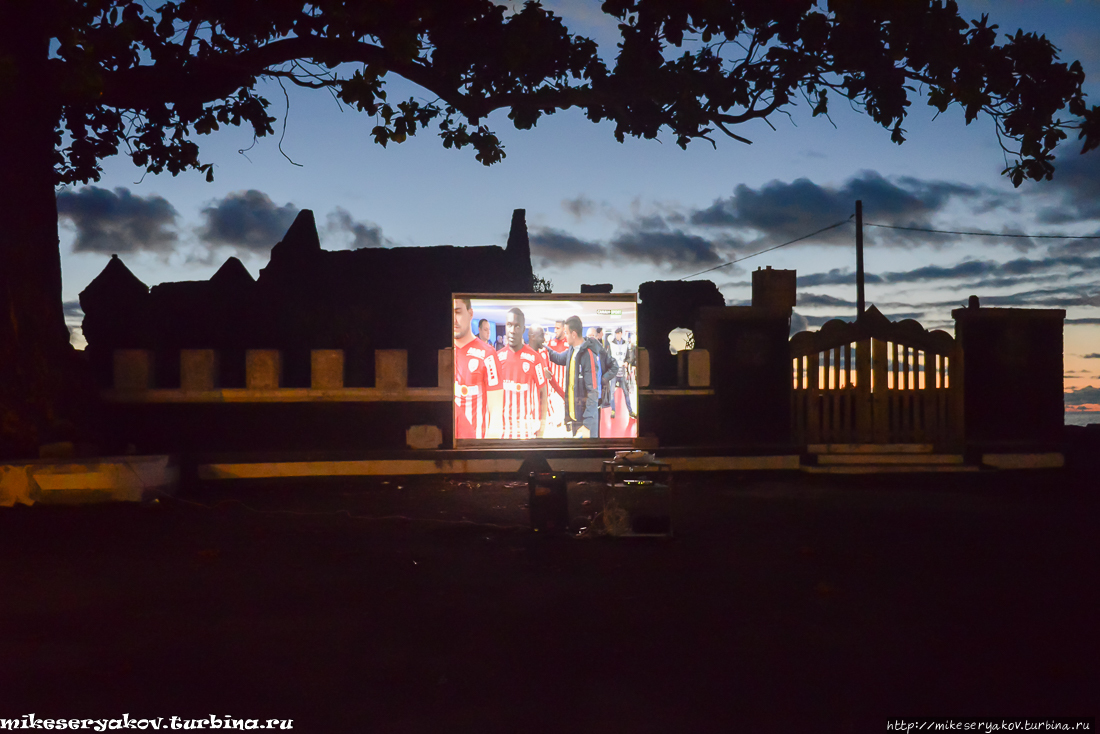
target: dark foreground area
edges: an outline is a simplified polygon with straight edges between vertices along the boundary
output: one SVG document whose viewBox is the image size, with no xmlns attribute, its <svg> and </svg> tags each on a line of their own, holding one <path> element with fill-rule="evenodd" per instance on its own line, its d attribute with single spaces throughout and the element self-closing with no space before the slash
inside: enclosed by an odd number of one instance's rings
<svg viewBox="0 0 1100 734">
<path fill-rule="evenodd" d="M 814 481 L 802 477 L 680 476 L 675 540 L 579 539 L 531 533 L 527 528 L 527 486 L 501 479 L 202 485 L 151 506 L 17 507 L 0 511 L 0 720 L 34 712 L 39 718 L 210 717 L 289 719 L 303 732 L 596 731 L 883 732 L 888 718 L 1096 716 L 1099 698 L 1100 498 L 1090 472 Z M 599 495 L 594 482 L 570 485 L 571 510 L 578 518 L 595 512 Z"/>
</svg>

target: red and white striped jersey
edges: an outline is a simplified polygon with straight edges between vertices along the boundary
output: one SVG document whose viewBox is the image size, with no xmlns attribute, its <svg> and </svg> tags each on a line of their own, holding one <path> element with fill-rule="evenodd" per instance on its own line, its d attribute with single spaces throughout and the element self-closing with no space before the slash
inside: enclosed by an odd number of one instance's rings
<svg viewBox="0 0 1100 734">
<path fill-rule="evenodd" d="M 552 396 L 556 394 L 560 397 L 564 397 L 564 389 L 555 375 L 554 368 L 558 366 L 549 361 L 548 350 L 545 346 L 537 351 L 542 360 L 543 368 L 546 375 L 549 389 L 548 395 Z"/>
<path fill-rule="evenodd" d="M 454 401 L 455 405 L 455 437 L 460 439 L 485 438 L 488 414 L 488 391 L 500 390 L 502 385 L 495 353 L 487 344 L 475 338 L 463 347 L 455 347 L 455 361 L 454 365 L 455 383 Z"/>
<path fill-rule="evenodd" d="M 540 410 L 539 389 L 546 385 L 542 357 L 529 346 L 524 343 L 519 352 L 515 352 L 507 345 L 497 353 L 504 393 L 503 406 L 503 439 L 527 439 L 536 437 L 540 422 Z"/>
<path fill-rule="evenodd" d="M 550 363 L 550 367 L 551 373 L 558 384 L 565 387 L 567 378 L 567 366 Z M 553 338 L 547 340 L 545 348 L 550 349 L 556 352 L 566 352 L 569 348 L 569 343 L 564 339 L 559 339 Z"/>
<path fill-rule="evenodd" d="M 556 366 L 548 358 L 549 349 L 544 345 L 538 352 L 542 360 L 548 387 L 548 421 L 555 426 L 561 424 L 564 418 L 564 401 L 565 391 L 554 375 L 553 371 Z"/>
</svg>

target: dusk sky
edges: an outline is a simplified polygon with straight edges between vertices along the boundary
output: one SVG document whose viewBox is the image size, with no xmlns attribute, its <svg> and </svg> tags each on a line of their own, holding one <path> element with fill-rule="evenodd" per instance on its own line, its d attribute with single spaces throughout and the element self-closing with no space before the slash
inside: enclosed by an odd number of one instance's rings
<svg viewBox="0 0 1100 734">
<path fill-rule="evenodd" d="M 553 282 L 554 292 L 575 292 L 582 283 L 613 282 L 616 292 L 633 292 L 644 281 L 681 278 L 847 219 L 862 198 L 865 222 L 930 229 L 1022 234 L 1100 235 L 1100 150 L 1082 157 L 1074 136 L 1060 151 L 1054 181 L 1013 186 L 1001 173 L 1006 163 L 990 120 L 981 118 L 967 127 L 958 109 L 939 115 L 916 97 L 907 120 L 908 142 L 895 146 L 888 131 L 833 97 L 830 119 L 811 118 L 805 102 L 771 121 L 737 128 L 753 145 L 717 136 L 717 149 L 700 140 L 681 150 L 672 139 L 614 141 L 611 124 L 591 124 L 576 110 L 542 118 L 534 130 L 516 131 L 502 112 L 487 121 L 504 142 L 507 159 L 487 169 L 467 150 L 445 150 L 431 128 L 387 150 L 371 142 L 371 118 L 339 105 L 328 93 L 287 86 L 289 109 L 279 84 L 267 84 L 259 91 L 272 102 L 276 134 L 256 141 L 236 127 L 198 138 L 203 161 L 215 164 L 213 184 L 200 173 L 145 175 L 124 156 L 107 160 L 99 183 L 58 190 L 64 293 L 71 326 L 79 326 L 78 294 L 116 252 L 145 284 L 208 278 L 230 255 L 237 255 L 255 276 L 299 209 L 314 210 L 324 248 L 504 244 L 513 208 L 526 208 L 535 272 Z M 951 329 L 950 312 L 976 293 L 986 305 L 1066 308 L 1065 389 L 1100 388 L 1100 239 L 1071 240 L 947 235 L 867 227 L 866 240 L 867 299 L 891 318 L 918 318 L 926 327 Z M 798 270 L 800 294 L 794 323 L 816 329 L 827 318 L 854 316 L 854 227 L 848 223 L 820 236 L 708 273 L 731 304 L 747 303 L 751 269 L 768 266 Z M 1045 34 L 1060 49 L 1062 60 L 1083 63 L 1090 104 L 1100 101 L 1100 2 L 1093 0 L 959 2 L 967 19 L 987 13 L 1004 34 L 1021 29 Z M 597 41 L 606 60 L 614 57 L 618 32 L 595 1 L 557 0 L 542 3 L 564 17 L 570 29 Z M 389 98 L 429 97 L 412 85 L 391 77 Z"/>
</svg>

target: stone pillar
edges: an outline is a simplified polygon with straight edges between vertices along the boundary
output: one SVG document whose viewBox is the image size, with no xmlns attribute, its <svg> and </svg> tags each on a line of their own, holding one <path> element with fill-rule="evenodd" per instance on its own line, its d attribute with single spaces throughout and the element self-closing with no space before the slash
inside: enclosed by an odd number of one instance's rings
<svg viewBox="0 0 1100 734">
<path fill-rule="evenodd" d="M 438 387 L 451 389 L 455 381 L 454 374 L 454 347 L 439 350 L 438 357 Z"/>
<path fill-rule="evenodd" d="M 687 381 L 688 387 L 709 387 L 711 383 L 710 374 L 710 354 L 708 350 L 704 349 L 694 349 L 687 352 L 688 370 Z"/>
<path fill-rule="evenodd" d="M 406 432 L 406 442 L 408 447 L 414 449 L 437 449 L 442 443 L 442 432 L 437 426 L 431 425 L 416 425 L 408 428 Z"/>
<path fill-rule="evenodd" d="M 216 389 L 218 385 L 218 369 L 219 365 L 218 354 L 215 350 L 207 349 L 182 349 L 180 353 L 181 389 L 188 391 L 207 391 Z"/>
<path fill-rule="evenodd" d="M 138 391 L 150 389 L 153 385 L 153 355 L 150 350 L 136 349 L 120 349 L 113 352 L 113 382 L 115 390 L 130 391 Z"/>
<path fill-rule="evenodd" d="M 790 313 L 796 304 L 796 270 L 774 270 L 769 266 L 765 269 L 758 269 L 752 272 L 752 306 L 778 312 Z"/>
<path fill-rule="evenodd" d="M 636 369 L 636 383 L 638 388 L 648 387 L 650 382 L 649 365 L 649 356 L 647 348 L 637 348 Z"/>
<path fill-rule="evenodd" d="M 344 387 L 344 350 L 311 350 L 311 388 L 316 389 L 340 389 Z"/>
<path fill-rule="evenodd" d="M 1066 311 L 1061 309 L 993 308 L 981 307 L 977 298 L 972 296 L 969 307 L 953 310 L 958 355 L 949 356 L 949 392 L 960 420 L 965 406 L 965 424 L 955 428 L 956 434 L 965 437 L 967 446 L 985 451 L 1050 451 L 1062 446 L 1064 421 L 1064 322 Z"/>
<path fill-rule="evenodd" d="M 277 350 L 246 350 L 246 385 L 248 389 L 273 389 L 280 387 L 282 368 L 281 353 Z"/>
<path fill-rule="evenodd" d="M 375 351 L 376 372 L 375 387 L 390 390 L 406 390 L 408 382 L 407 350 L 400 350 L 380 349 Z"/>
</svg>

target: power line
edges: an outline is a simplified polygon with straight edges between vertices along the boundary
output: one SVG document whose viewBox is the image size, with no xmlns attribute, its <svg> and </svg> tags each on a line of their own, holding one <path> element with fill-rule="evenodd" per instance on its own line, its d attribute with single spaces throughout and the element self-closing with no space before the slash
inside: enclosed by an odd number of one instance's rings
<svg viewBox="0 0 1100 734">
<path fill-rule="evenodd" d="M 1056 235 L 1005 234 L 986 232 L 976 232 L 954 231 L 877 224 L 864 222 L 864 226 L 910 231 L 961 235 L 976 236 L 1003 237 L 1042 239 L 1100 239 L 1100 235 L 1086 236 Z"/>
<path fill-rule="evenodd" d="M 907 227 L 863 222 L 864 226 L 919 232 L 975 236 L 1023 238 L 1040 239 L 1065 239 L 1096 240 L 1100 239 L 1100 235 L 1083 236 L 1061 235 L 1002 234 L 987 232 L 973 232 L 942 230 L 926 228 Z M 735 259 L 687 276 L 681 277 L 681 281 L 711 272 L 748 259 L 804 240 L 826 231 L 830 230 L 850 222 L 855 215 L 847 219 L 840 221 L 816 231 L 781 244 Z"/>
<path fill-rule="evenodd" d="M 780 248 L 793 244 L 848 223 L 852 220 L 852 216 L 847 219 L 840 221 L 816 231 L 789 241 L 721 264 L 699 272 L 680 278 L 681 281 L 719 269 Z"/>
</svg>

